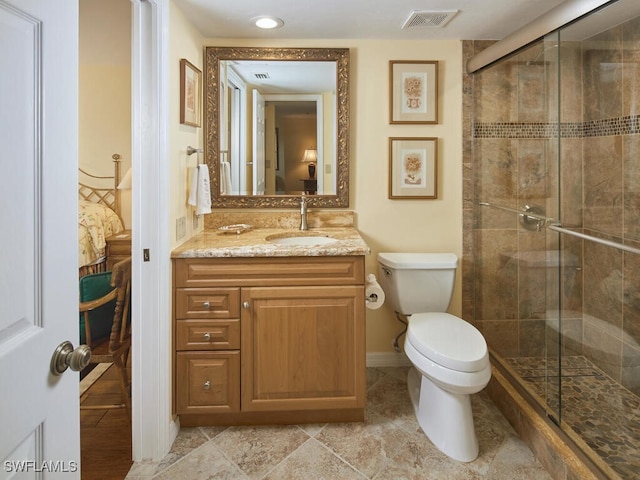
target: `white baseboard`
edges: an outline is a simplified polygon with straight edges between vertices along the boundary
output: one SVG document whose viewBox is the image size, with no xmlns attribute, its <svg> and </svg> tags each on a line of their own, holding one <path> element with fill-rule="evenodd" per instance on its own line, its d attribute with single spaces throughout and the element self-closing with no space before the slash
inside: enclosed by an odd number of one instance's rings
<svg viewBox="0 0 640 480">
<path fill-rule="evenodd" d="M 374 352 L 366 354 L 366 367 L 390 367 L 411 366 L 411 363 L 407 356 L 403 353 L 387 352 Z"/>
</svg>

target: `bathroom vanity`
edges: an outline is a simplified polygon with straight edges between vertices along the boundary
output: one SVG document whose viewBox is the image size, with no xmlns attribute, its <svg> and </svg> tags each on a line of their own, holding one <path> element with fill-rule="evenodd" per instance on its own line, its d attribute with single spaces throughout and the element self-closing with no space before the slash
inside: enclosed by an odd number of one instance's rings
<svg viewBox="0 0 640 480">
<path fill-rule="evenodd" d="M 302 232 L 286 229 L 257 229 L 238 235 L 224 235 L 217 232 L 205 231 L 174 251 L 174 409 L 184 425 L 246 424 L 362 421 L 364 417 L 365 393 L 365 278 L 364 255 L 370 251 L 354 228 L 336 228 Z"/>
</svg>

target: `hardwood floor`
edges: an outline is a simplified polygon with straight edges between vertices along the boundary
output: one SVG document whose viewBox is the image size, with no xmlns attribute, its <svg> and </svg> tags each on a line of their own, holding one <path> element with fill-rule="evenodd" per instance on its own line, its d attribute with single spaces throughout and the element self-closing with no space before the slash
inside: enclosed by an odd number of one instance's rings
<svg viewBox="0 0 640 480">
<path fill-rule="evenodd" d="M 81 480 L 121 480 L 125 478 L 132 464 L 131 445 L 131 426 L 127 416 L 126 410 L 124 408 L 107 410 L 80 410 L 81 432 Z M 83 405 L 96 405 L 120 402 L 117 371 L 112 366 L 91 387 L 82 401 Z"/>
</svg>

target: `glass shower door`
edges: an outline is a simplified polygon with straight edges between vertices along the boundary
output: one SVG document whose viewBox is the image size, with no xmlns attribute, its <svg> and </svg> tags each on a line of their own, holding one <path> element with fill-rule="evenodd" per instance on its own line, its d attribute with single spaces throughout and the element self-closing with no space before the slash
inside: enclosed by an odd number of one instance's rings
<svg viewBox="0 0 640 480">
<path fill-rule="evenodd" d="M 618 0 L 473 75 L 472 151 L 473 193 L 473 266 L 469 291 L 473 293 L 473 320 L 484 335 L 502 374 L 522 388 L 609 478 L 640 479 L 640 243 L 640 3 L 636 0 Z M 473 47 L 486 48 L 479 40 Z"/>
<path fill-rule="evenodd" d="M 560 283 L 560 268 L 563 258 L 558 249 L 558 234 L 545 229 L 551 218 L 556 218 L 559 208 L 559 164 L 560 134 L 558 126 L 558 35 L 548 37 L 513 56 L 474 75 L 474 141 L 476 224 L 474 232 L 476 282 L 475 287 L 475 317 L 495 357 L 556 421 L 560 421 Z"/>
</svg>

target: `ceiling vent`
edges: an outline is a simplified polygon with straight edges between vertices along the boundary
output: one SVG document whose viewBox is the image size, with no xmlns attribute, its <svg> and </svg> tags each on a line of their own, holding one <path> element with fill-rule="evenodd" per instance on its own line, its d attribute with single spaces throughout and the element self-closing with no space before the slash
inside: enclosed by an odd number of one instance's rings
<svg viewBox="0 0 640 480">
<path fill-rule="evenodd" d="M 254 75 L 256 79 L 263 80 L 269 79 L 270 77 L 268 73 L 255 73 Z"/>
<path fill-rule="evenodd" d="M 458 12 L 457 10 L 454 11 L 413 11 L 401 27 L 403 29 L 418 27 L 443 28 Z"/>
</svg>

